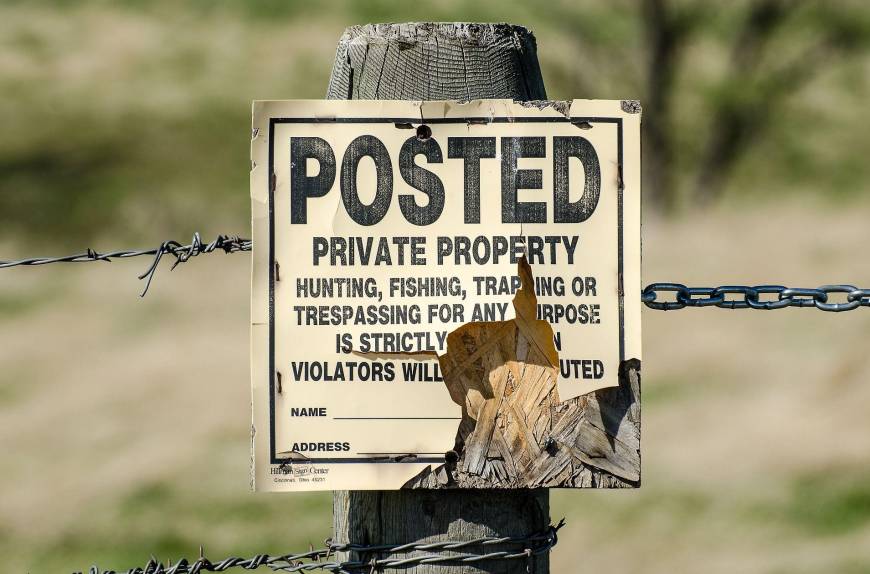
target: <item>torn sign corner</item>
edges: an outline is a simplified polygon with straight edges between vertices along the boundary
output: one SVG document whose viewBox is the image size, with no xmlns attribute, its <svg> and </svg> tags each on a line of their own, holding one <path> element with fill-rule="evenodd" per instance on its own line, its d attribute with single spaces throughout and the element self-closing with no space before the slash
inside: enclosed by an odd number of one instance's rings
<svg viewBox="0 0 870 574">
<path fill-rule="evenodd" d="M 517 263 L 521 286 L 513 298 L 517 317 L 511 321 L 466 323 L 448 335 L 447 353 L 439 358 L 443 377 L 452 400 L 462 407 L 462 418 L 456 433 L 453 455 L 437 468 L 428 467 L 404 483 L 404 488 L 523 488 L 581 486 L 594 479 L 616 486 L 636 486 L 639 482 L 639 453 L 611 435 L 615 433 L 594 425 L 589 419 L 589 413 L 602 411 L 592 393 L 560 402 L 557 384 L 558 360 L 551 324 L 535 318 L 536 298 L 532 268 L 524 257 Z"/>
<path fill-rule="evenodd" d="M 642 113 L 642 106 L 639 100 L 621 100 L 620 105 L 621 109 L 626 113 L 634 114 L 638 114 Z"/>
</svg>

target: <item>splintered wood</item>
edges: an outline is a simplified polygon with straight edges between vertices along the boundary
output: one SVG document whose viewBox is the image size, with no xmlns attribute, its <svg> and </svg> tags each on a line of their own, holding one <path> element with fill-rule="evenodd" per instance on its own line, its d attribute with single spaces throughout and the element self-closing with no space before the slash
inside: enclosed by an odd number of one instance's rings
<svg viewBox="0 0 870 574">
<path fill-rule="evenodd" d="M 451 399 L 462 407 L 462 415 L 453 452 L 448 453 L 446 463 L 436 468 L 428 467 L 405 484 L 405 488 L 635 487 L 640 485 L 640 454 L 639 361 L 628 361 L 621 367 L 619 387 L 601 390 L 563 402 L 559 398 L 556 382 L 559 363 L 551 325 L 536 318 L 536 300 L 532 270 L 524 258 L 518 266 L 522 286 L 513 299 L 516 318 L 510 321 L 469 323 L 450 333 L 447 340 L 447 352 L 438 359 Z"/>
</svg>

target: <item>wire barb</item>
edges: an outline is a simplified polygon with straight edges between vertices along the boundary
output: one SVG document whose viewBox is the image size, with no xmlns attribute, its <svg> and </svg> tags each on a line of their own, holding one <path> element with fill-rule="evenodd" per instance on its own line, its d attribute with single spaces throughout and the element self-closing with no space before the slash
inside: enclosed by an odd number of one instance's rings
<svg viewBox="0 0 870 574">
<path fill-rule="evenodd" d="M 557 532 L 565 523 L 563 518 L 557 525 L 551 525 L 543 531 L 522 537 L 484 537 L 462 541 L 449 540 L 432 543 L 413 543 L 397 545 L 385 544 L 379 545 L 348 543 L 334 543 L 327 539 L 325 548 L 313 549 L 303 553 L 278 555 L 258 554 L 248 558 L 228 557 L 218 562 L 212 562 L 204 556 L 201 546 L 199 556 L 193 563 L 183 558 L 177 562 L 164 565 L 152 557 L 143 568 L 137 567 L 123 571 L 101 570 L 95 565 L 90 568 L 88 574 L 199 574 L 203 572 L 222 572 L 235 568 L 250 570 L 266 567 L 276 572 L 295 573 L 322 570 L 338 574 L 347 574 L 375 572 L 385 569 L 405 569 L 410 566 L 436 563 L 469 564 L 481 561 L 497 560 L 528 559 L 548 552 L 558 543 Z M 351 551 L 370 558 L 338 562 L 329 560 L 336 552 Z M 477 552 L 466 551 L 475 548 Z M 413 551 L 419 554 L 409 556 Z"/>
<path fill-rule="evenodd" d="M 56 263 L 75 263 L 101 261 L 110 262 L 114 259 L 122 259 L 149 255 L 154 257 L 151 264 L 139 278 L 146 281 L 145 286 L 140 296 L 145 297 L 151 285 L 163 255 L 169 254 L 176 257 L 171 269 L 199 255 L 220 250 L 226 253 L 231 253 L 252 250 L 252 241 L 248 239 L 243 239 L 237 236 L 218 235 L 214 241 L 204 244 L 199 233 L 194 233 L 191 243 L 187 245 L 183 245 L 174 240 L 164 241 L 158 248 L 138 250 L 123 250 L 101 253 L 89 248 L 83 253 L 60 257 L 41 257 L 7 261 L 0 261 L 0 269 L 22 266 L 37 266 Z"/>
<path fill-rule="evenodd" d="M 203 244 L 200 234 L 195 232 L 190 245 L 182 245 L 176 241 L 166 241 L 156 250 L 152 264 L 144 273 L 139 276 L 140 280 L 145 279 L 146 283 L 140 297 L 144 297 L 150 286 L 163 255 L 171 253 L 176 259 L 169 271 L 174 270 L 179 264 L 187 262 L 192 258 L 204 253 L 211 253 L 218 249 L 222 250 L 226 253 L 231 253 L 239 251 L 250 251 L 252 247 L 252 242 L 235 236 L 220 235 L 211 243 Z"/>
</svg>

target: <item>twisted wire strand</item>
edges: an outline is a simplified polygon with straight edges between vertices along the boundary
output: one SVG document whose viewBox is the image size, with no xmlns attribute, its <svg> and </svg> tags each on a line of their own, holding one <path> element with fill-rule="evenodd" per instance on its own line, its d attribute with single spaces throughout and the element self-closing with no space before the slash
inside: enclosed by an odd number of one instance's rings
<svg viewBox="0 0 870 574">
<path fill-rule="evenodd" d="M 145 285 L 140 297 L 144 297 L 148 291 L 164 254 L 176 257 L 171 269 L 175 269 L 180 264 L 188 261 L 192 258 L 205 253 L 211 253 L 219 250 L 228 253 L 232 253 L 252 250 L 252 241 L 248 239 L 243 239 L 237 236 L 219 235 L 211 243 L 203 243 L 199 233 L 194 233 L 192 240 L 189 244 L 185 245 L 173 240 L 165 241 L 158 247 L 149 249 L 131 250 L 119 250 L 101 253 L 89 248 L 85 252 L 61 257 L 39 257 L 5 261 L 0 261 L 0 269 L 22 266 L 38 266 L 57 263 L 78 263 L 102 261 L 110 262 L 114 259 L 123 259 L 142 256 L 153 256 L 153 260 L 150 266 L 138 278 L 145 281 Z"/>
<path fill-rule="evenodd" d="M 277 572 L 295 573 L 321 570 L 339 574 L 350 574 L 375 571 L 379 569 L 400 569 L 415 565 L 441 563 L 465 564 L 493 560 L 528 559 L 549 552 L 558 542 L 557 532 L 566 524 L 563 518 L 557 525 L 550 525 L 546 530 L 523 537 L 482 537 L 470 540 L 421 543 L 371 545 L 348 543 L 334 543 L 327 539 L 325 547 L 301 553 L 278 555 L 258 554 L 247 558 L 229 557 L 214 563 L 204 556 L 201 547 L 199 557 L 192 562 L 182 559 L 175 563 L 164 564 L 152 557 L 143 567 L 135 567 L 124 571 L 102 570 L 93 565 L 87 574 L 199 574 L 203 572 L 222 572 L 235 568 L 246 570 L 254 570 L 265 567 Z M 360 554 L 376 554 L 371 559 L 339 562 L 330 559 L 336 552 L 353 551 Z M 479 548 L 485 550 L 494 546 L 515 546 L 510 549 L 484 551 L 477 553 L 465 551 L 457 553 L 457 549 Z M 415 556 L 397 556 L 411 552 L 424 552 Z"/>
</svg>

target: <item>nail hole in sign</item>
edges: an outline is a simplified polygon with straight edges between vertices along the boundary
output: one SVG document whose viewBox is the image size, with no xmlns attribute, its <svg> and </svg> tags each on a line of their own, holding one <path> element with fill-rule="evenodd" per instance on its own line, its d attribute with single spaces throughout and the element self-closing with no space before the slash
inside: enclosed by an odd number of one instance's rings
<svg viewBox="0 0 870 574">
<path fill-rule="evenodd" d="M 430 127 L 424 124 L 419 126 L 416 130 L 417 138 L 421 141 L 426 141 L 432 136 L 432 132 Z"/>
</svg>

